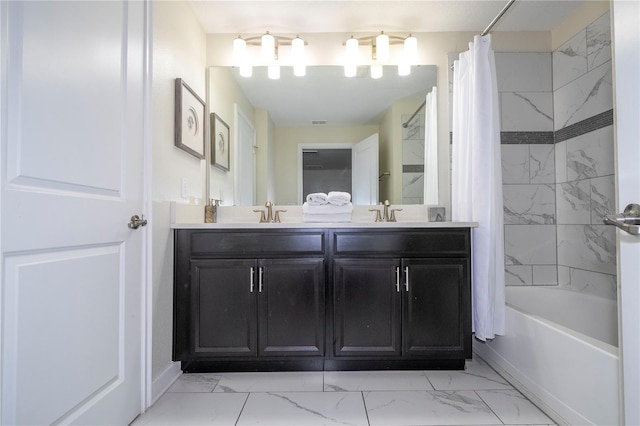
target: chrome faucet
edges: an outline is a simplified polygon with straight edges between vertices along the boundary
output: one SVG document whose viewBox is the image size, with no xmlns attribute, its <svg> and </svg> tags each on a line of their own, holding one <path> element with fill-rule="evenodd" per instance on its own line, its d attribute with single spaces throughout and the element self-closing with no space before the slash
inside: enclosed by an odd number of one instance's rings
<svg viewBox="0 0 640 426">
<path fill-rule="evenodd" d="M 259 223 L 280 223 L 280 212 L 285 212 L 288 210 L 275 210 L 275 216 L 273 209 L 274 204 L 268 200 L 265 204 L 266 215 L 264 210 L 252 210 L 255 212 L 261 212 Z"/>
</svg>

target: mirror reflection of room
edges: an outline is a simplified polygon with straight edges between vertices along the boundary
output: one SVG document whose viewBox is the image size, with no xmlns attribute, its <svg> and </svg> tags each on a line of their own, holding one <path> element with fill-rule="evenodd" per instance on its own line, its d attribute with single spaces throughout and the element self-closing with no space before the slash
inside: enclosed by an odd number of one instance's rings
<svg viewBox="0 0 640 426">
<path fill-rule="evenodd" d="M 300 205 L 305 201 L 308 194 L 326 192 L 330 189 L 334 191 L 352 192 L 352 183 L 351 174 L 352 172 L 351 149 L 347 148 L 337 149 L 303 149 L 302 182 L 304 196 L 300 201 Z"/>
<path fill-rule="evenodd" d="M 437 66 L 429 65 L 412 66 L 411 75 L 399 76 L 396 66 L 383 66 L 383 78 L 371 79 L 367 67 L 358 67 L 358 74 L 352 78 L 345 77 L 343 66 L 308 66 L 305 77 L 295 77 L 291 69 L 283 68 L 279 80 L 268 79 L 266 67 L 254 67 L 250 78 L 241 76 L 239 68 L 215 66 L 208 69 L 210 111 L 226 116 L 233 133 L 235 117 L 239 111 L 246 116 L 253 116 L 255 139 L 253 151 L 254 161 L 235 162 L 235 182 L 241 181 L 251 174 L 247 167 L 255 163 L 255 197 L 251 203 L 240 188 L 228 188 L 222 192 L 235 194 L 233 205 L 260 205 L 269 200 L 279 205 L 300 205 L 310 190 L 309 176 L 318 174 L 318 170 L 311 171 L 302 164 L 301 146 L 311 144 L 332 145 L 354 145 L 376 135 L 378 142 L 375 164 L 366 167 L 366 177 L 356 170 L 352 170 L 351 193 L 374 192 L 364 197 L 354 196 L 354 204 L 375 204 L 387 199 L 396 204 L 424 204 L 425 149 L 426 125 L 426 97 L 436 86 Z M 212 190 L 220 192 L 219 186 L 230 180 L 230 176 L 215 168 L 210 169 L 210 186 Z M 438 162 L 436 153 L 431 176 L 437 189 L 438 181 Z M 341 183 L 339 187 L 321 187 L 319 191 L 343 190 L 349 188 Z M 237 153 L 247 152 L 247 148 L 239 147 Z"/>
</svg>

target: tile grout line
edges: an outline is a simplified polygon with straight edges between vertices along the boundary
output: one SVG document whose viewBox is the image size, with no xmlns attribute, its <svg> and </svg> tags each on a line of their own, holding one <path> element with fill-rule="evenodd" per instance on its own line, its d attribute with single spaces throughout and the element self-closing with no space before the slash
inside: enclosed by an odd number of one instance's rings
<svg viewBox="0 0 640 426">
<path fill-rule="evenodd" d="M 371 426 L 371 423 L 369 418 L 368 411 L 365 398 L 364 395 L 364 391 L 360 391 L 362 400 L 363 402 L 364 409 L 367 422 L 367 425 Z"/>
<path fill-rule="evenodd" d="M 504 425 L 506 424 L 504 420 L 501 419 L 501 418 L 491 407 L 482 397 L 478 392 L 477 390 L 473 390 L 473 391 L 478 397 L 487 407 L 500 422 Z"/>
<path fill-rule="evenodd" d="M 244 409 L 245 409 L 247 403 L 250 395 L 248 392 L 242 407 L 234 424 L 236 426 L 237 426 Z"/>
</svg>

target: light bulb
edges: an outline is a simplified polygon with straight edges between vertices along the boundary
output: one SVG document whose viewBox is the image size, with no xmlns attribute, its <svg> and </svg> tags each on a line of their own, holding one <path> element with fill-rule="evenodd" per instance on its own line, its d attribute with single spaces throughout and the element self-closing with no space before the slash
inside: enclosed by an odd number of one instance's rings
<svg viewBox="0 0 640 426">
<path fill-rule="evenodd" d="M 357 66 L 359 59 L 359 41 L 352 36 L 351 38 L 346 41 L 345 63 L 344 68 L 345 77 L 355 77 L 357 72 Z"/>
<path fill-rule="evenodd" d="M 346 41 L 346 52 L 347 60 L 353 62 L 353 63 L 357 63 L 359 54 L 359 42 L 357 39 L 353 37 Z"/>
<path fill-rule="evenodd" d="M 275 55 L 275 38 L 267 31 L 261 38 L 261 48 L 262 56 L 263 60 L 270 61 L 274 59 Z"/>
<path fill-rule="evenodd" d="M 389 44 L 389 39 L 388 35 L 383 32 L 376 37 L 376 59 L 383 62 L 388 60 L 390 55 Z"/>
<path fill-rule="evenodd" d="M 235 40 L 234 38 L 233 45 L 233 65 L 237 67 L 241 66 L 245 63 L 246 57 L 246 41 L 239 36 Z"/>
<path fill-rule="evenodd" d="M 272 65 L 268 65 L 268 70 L 267 68 L 268 73 L 268 77 L 269 79 L 273 79 L 275 80 L 280 78 L 280 66 L 277 64 L 270 64 Z"/>
<path fill-rule="evenodd" d="M 376 79 L 378 79 L 382 77 L 383 75 L 383 70 L 382 65 L 372 65 L 370 71 L 371 74 L 371 78 Z"/>
<path fill-rule="evenodd" d="M 410 75 L 411 71 L 411 66 L 404 60 L 398 64 L 398 75 L 401 76 L 405 76 Z"/>
<path fill-rule="evenodd" d="M 252 66 L 249 64 L 244 64 L 240 66 L 240 75 L 243 77 L 247 77 L 247 78 L 252 76 Z"/>
<path fill-rule="evenodd" d="M 344 69 L 345 78 L 346 77 L 355 77 L 357 73 L 357 65 L 351 64 L 345 64 Z"/>
<path fill-rule="evenodd" d="M 304 40 L 299 37 L 292 40 L 292 53 L 294 76 L 304 76 L 306 73 L 306 64 L 304 48 Z"/>
<path fill-rule="evenodd" d="M 418 50 L 417 49 L 417 38 L 410 35 L 404 41 L 404 56 L 407 63 L 413 65 L 417 63 Z"/>
</svg>

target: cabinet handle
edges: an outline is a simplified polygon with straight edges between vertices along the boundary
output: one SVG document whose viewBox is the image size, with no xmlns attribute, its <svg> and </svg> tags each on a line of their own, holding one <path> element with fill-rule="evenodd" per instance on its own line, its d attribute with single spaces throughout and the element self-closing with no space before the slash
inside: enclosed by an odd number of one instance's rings
<svg viewBox="0 0 640 426">
<path fill-rule="evenodd" d="M 399 292 L 400 292 L 400 267 L 396 267 L 396 291 Z"/>
<path fill-rule="evenodd" d="M 250 270 L 250 292 L 253 294 L 255 285 L 254 284 L 254 276 L 255 274 L 254 267 L 251 267 Z"/>
<path fill-rule="evenodd" d="M 405 289 L 408 293 L 409 291 L 409 266 L 405 267 L 405 280 L 406 278 L 405 285 Z"/>
<path fill-rule="evenodd" d="M 261 267 L 259 267 L 258 278 L 258 289 L 259 293 L 261 293 L 263 289 L 263 268 Z"/>
</svg>

